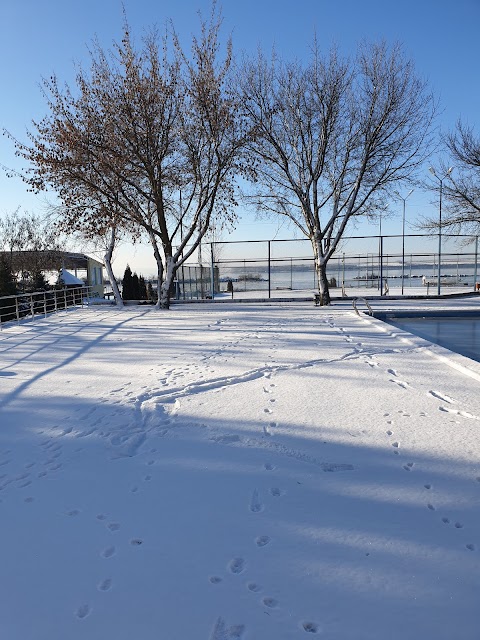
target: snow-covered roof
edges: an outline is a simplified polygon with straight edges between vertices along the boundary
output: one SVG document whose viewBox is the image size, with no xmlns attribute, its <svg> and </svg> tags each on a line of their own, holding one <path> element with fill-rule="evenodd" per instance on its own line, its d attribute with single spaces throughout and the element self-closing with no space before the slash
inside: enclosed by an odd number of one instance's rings
<svg viewBox="0 0 480 640">
<path fill-rule="evenodd" d="M 77 285 L 82 286 L 85 284 L 84 281 L 78 278 L 74 275 L 68 271 L 64 269 L 60 269 L 59 274 L 59 280 L 62 280 L 65 285 Z"/>
</svg>

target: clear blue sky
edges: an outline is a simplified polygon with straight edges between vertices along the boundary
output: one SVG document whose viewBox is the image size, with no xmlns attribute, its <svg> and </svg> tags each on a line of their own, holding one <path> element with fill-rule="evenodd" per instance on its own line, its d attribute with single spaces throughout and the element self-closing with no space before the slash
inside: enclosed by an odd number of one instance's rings
<svg viewBox="0 0 480 640">
<path fill-rule="evenodd" d="M 314 31 L 321 46 L 326 50 L 335 42 L 344 52 L 353 52 L 361 39 L 375 40 L 383 38 L 390 42 L 401 40 L 408 55 L 415 61 L 418 73 L 429 81 L 443 108 L 439 123 L 443 130 L 453 128 L 459 116 L 480 130 L 480 99 L 478 31 L 480 23 L 480 0 L 403 0 L 397 3 L 386 0 L 298 0 L 291 2 L 268 0 L 225 1 L 221 4 L 224 17 L 224 35 L 232 34 L 236 51 L 254 51 L 259 43 L 265 50 L 275 46 L 282 55 L 301 58 L 305 56 Z M 46 106 L 38 85 L 41 78 L 55 72 L 59 78 L 74 85 L 74 63 L 88 60 L 87 47 L 95 35 L 106 48 L 122 35 L 122 3 L 118 0 L 86 0 L 82 3 L 65 0 L 17 0 L 0 0 L 0 82 L 2 97 L 0 101 L 0 124 L 22 140 L 32 118 L 41 118 L 46 112 Z M 185 40 L 197 29 L 197 11 L 209 12 L 210 3 L 204 0 L 123 0 L 135 37 L 154 23 L 161 27 L 170 17 Z M 20 180 L 7 178 L 0 172 L 0 216 L 13 211 L 19 206 L 28 211 L 42 213 L 45 199 L 28 193 Z M 266 239 L 277 233 L 277 237 L 289 237 L 289 230 L 285 227 L 278 232 L 276 225 L 256 221 L 250 216 L 244 216 L 230 239 Z M 133 251 L 125 247 L 121 250 L 115 269 L 121 273 L 128 258 L 132 267 L 147 274 L 154 271 L 154 262 L 143 249 Z M 428 207 L 429 197 L 417 191 L 409 198 L 407 218 L 413 219 Z M 0 164 L 19 167 L 10 140 L 0 137 Z M 383 232 L 399 233 L 399 217 L 384 222 Z M 377 233 L 378 227 L 363 225 L 358 232 Z M 400 210 L 400 204 L 392 203 L 392 211 Z"/>
</svg>

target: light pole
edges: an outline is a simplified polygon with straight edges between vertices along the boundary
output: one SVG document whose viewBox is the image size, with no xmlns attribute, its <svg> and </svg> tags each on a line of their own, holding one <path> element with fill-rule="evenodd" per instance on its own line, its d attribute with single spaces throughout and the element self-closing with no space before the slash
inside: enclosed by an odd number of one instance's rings
<svg viewBox="0 0 480 640">
<path fill-rule="evenodd" d="M 403 201 L 403 205 L 402 228 L 402 274 L 401 278 L 402 282 L 401 289 L 401 295 L 404 296 L 404 275 L 405 253 L 405 219 L 406 201 L 411 194 L 413 193 L 414 189 L 411 189 L 409 193 L 403 198 L 397 191 L 395 194 L 399 199 Z"/>
<path fill-rule="evenodd" d="M 432 166 L 428 168 L 432 174 L 439 182 L 440 186 L 439 197 L 439 230 L 438 237 L 439 235 L 438 258 L 438 266 L 437 295 L 440 295 L 441 291 L 440 281 L 441 277 L 441 251 L 442 229 L 442 199 L 443 183 L 444 179 L 448 177 L 452 171 L 454 167 L 450 167 L 446 172 L 445 175 L 441 178 L 436 174 L 435 170 Z"/>
</svg>

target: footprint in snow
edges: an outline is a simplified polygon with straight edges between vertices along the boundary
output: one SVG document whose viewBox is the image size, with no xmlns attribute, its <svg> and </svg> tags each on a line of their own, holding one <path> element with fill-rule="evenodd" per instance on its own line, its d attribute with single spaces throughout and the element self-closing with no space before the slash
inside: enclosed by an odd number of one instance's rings
<svg viewBox="0 0 480 640">
<path fill-rule="evenodd" d="M 79 607 L 75 613 L 76 617 L 80 619 L 84 619 L 85 618 L 91 613 L 91 609 L 89 605 L 88 604 L 84 604 Z"/>
<path fill-rule="evenodd" d="M 415 464 L 410 462 L 405 465 L 403 465 L 403 469 L 407 471 L 411 471 L 414 465 Z"/>
<path fill-rule="evenodd" d="M 267 607 L 271 609 L 276 608 L 277 608 L 279 604 L 277 600 L 273 598 L 269 597 L 264 597 L 261 602 Z"/>
<path fill-rule="evenodd" d="M 276 468 L 275 465 L 274 465 L 270 463 L 265 463 L 264 465 L 264 469 L 268 471 L 272 471 Z M 478 478 L 477 479 L 480 483 L 480 478 Z"/>
<path fill-rule="evenodd" d="M 245 569 L 245 560 L 242 558 L 233 558 L 230 562 L 228 566 L 229 571 L 234 574 L 238 574 L 242 573 Z"/>
<path fill-rule="evenodd" d="M 410 387 L 409 383 L 405 381 L 402 381 L 391 378 L 389 381 L 404 389 L 409 389 Z"/>
<path fill-rule="evenodd" d="M 222 582 L 222 578 L 218 576 L 210 576 L 209 578 L 209 582 L 212 584 L 218 584 Z"/>
<path fill-rule="evenodd" d="M 98 584 L 98 590 L 104 592 L 110 590 L 113 582 L 111 578 L 107 578 L 103 580 Z"/>
<path fill-rule="evenodd" d="M 271 540 L 272 539 L 268 536 L 264 535 L 256 538 L 255 542 L 258 547 L 263 547 L 269 544 Z"/>
<path fill-rule="evenodd" d="M 442 401 L 448 403 L 448 404 L 455 403 L 455 400 L 454 400 L 445 394 L 433 390 L 429 390 L 426 395 L 430 395 L 437 399 Z"/>
<path fill-rule="evenodd" d="M 254 513 L 258 513 L 263 511 L 263 505 L 260 501 L 259 498 L 259 494 L 257 489 L 255 489 L 252 494 L 252 497 L 250 503 L 250 511 Z"/>
<path fill-rule="evenodd" d="M 271 495 L 275 497 L 279 497 L 285 494 L 285 492 L 279 488 L 275 487 L 273 487 L 269 489 Z"/>
<path fill-rule="evenodd" d="M 101 552 L 101 555 L 102 557 L 107 559 L 115 555 L 116 550 L 114 546 L 109 546 L 111 547 L 108 547 Z"/>
<path fill-rule="evenodd" d="M 440 411 L 453 414 L 456 415 L 466 418 L 475 420 L 479 420 L 479 418 L 473 414 L 470 413 L 466 411 L 462 411 L 450 409 L 446 407 L 440 406 L 439 409 Z"/>
<path fill-rule="evenodd" d="M 315 623 L 310 621 L 306 621 L 301 623 L 301 627 L 305 632 L 314 634 L 318 633 L 319 629 L 318 625 Z"/>
<path fill-rule="evenodd" d="M 239 624 L 228 627 L 225 621 L 222 617 L 218 617 L 209 640 L 240 640 L 243 636 L 245 630 L 245 626 L 243 624 Z"/>
<path fill-rule="evenodd" d="M 250 582 L 246 584 L 248 590 L 254 593 L 258 593 L 262 591 L 262 587 L 257 583 L 253 582 Z"/>
</svg>

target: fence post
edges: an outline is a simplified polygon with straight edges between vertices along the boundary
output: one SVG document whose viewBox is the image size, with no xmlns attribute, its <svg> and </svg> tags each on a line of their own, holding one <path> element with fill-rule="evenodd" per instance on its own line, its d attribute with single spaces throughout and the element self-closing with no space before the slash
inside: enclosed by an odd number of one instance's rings
<svg viewBox="0 0 480 640">
<path fill-rule="evenodd" d="M 474 290 L 476 290 L 477 276 L 478 255 L 478 236 L 476 236 L 475 239 L 475 258 L 474 277 Z"/>
<path fill-rule="evenodd" d="M 271 242 L 269 239 L 268 244 L 268 297 L 270 300 L 271 296 Z"/>
<path fill-rule="evenodd" d="M 383 236 L 379 236 L 379 248 L 380 268 L 380 295 L 383 296 Z"/>
<path fill-rule="evenodd" d="M 34 309 L 33 294 L 30 294 L 30 306 L 31 316 L 33 320 L 34 314 Z"/>
<path fill-rule="evenodd" d="M 19 311 L 18 296 L 16 296 L 15 299 L 15 305 L 16 315 L 17 323 L 19 323 L 20 319 Z"/>
<path fill-rule="evenodd" d="M 64 288 L 64 306 L 65 312 L 67 309 L 67 297 L 66 288 Z"/>
<path fill-rule="evenodd" d="M 210 243 L 211 261 L 211 297 L 212 301 L 214 300 L 215 290 L 215 280 L 214 253 L 213 242 Z"/>
<path fill-rule="evenodd" d="M 47 304 L 46 297 L 46 293 L 45 291 L 43 295 L 44 297 L 44 313 L 45 319 L 47 316 Z"/>
</svg>

